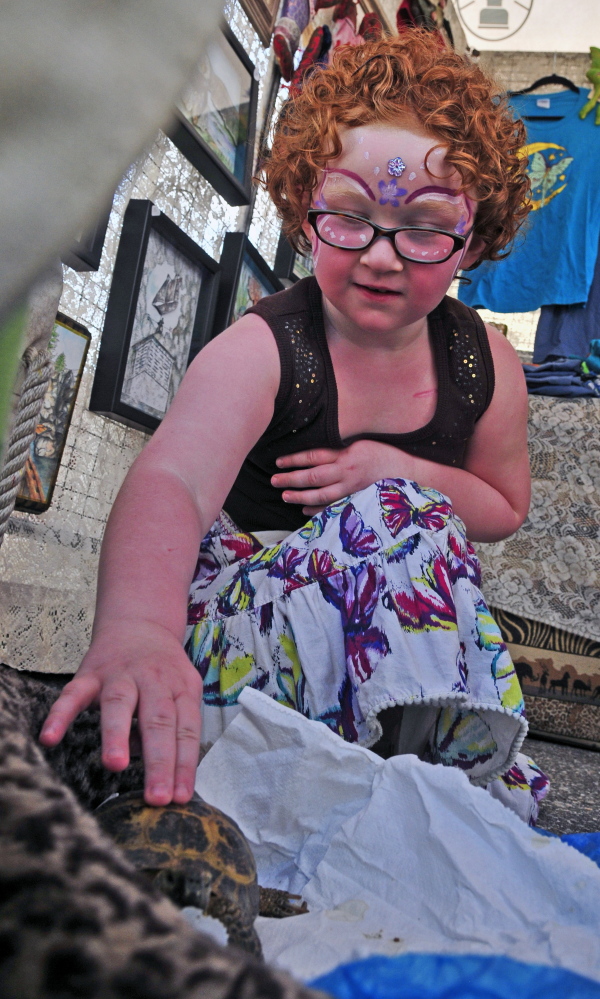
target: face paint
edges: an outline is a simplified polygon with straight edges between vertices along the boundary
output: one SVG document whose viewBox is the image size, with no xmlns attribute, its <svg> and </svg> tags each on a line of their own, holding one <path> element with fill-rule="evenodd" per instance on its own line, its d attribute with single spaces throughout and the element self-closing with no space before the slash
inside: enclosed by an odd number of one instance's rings
<svg viewBox="0 0 600 999">
<path fill-rule="evenodd" d="M 412 181 L 417 178 L 415 177 L 417 176 L 415 172 L 413 170 L 408 176 L 408 180 L 411 181 Z"/>
<path fill-rule="evenodd" d="M 380 173 L 380 167 L 378 166 L 374 168 L 373 172 L 376 176 L 377 175 Z"/>
<path fill-rule="evenodd" d="M 427 186 L 422 188 L 421 188 L 409 195 L 405 203 L 409 204 L 417 198 L 426 194 L 433 195 L 444 195 L 454 203 L 464 199 L 462 193 L 458 194 L 455 190 L 449 188 L 445 188 L 437 186 Z M 445 199 L 433 197 L 427 200 L 445 200 Z"/>
<path fill-rule="evenodd" d="M 379 204 L 383 206 L 389 203 L 393 207 L 398 207 L 399 203 L 398 198 L 406 194 L 407 193 L 406 189 L 397 187 L 395 179 L 390 182 L 380 181 L 378 185 L 381 196 L 379 199 Z"/>
<path fill-rule="evenodd" d="M 315 203 L 316 207 L 327 209 L 327 197 L 337 193 L 338 189 L 347 190 L 358 189 L 359 193 L 367 195 L 372 201 L 376 200 L 375 195 L 366 181 L 354 172 L 344 169 L 327 169 L 323 171 L 322 179 L 317 192 Z"/>
<path fill-rule="evenodd" d="M 464 234 L 471 219 L 471 205 L 462 192 L 458 194 L 452 189 L 429 186 L 412 193 L 407 198 L 404 204 L 408 204 L 422 197 L 428 202 L 438 202 L 461 207 L 462 211 L 459 220 L 452 228 L 453 231 L 460 235 Z"/>
<path fill-rule="evenodd" d="M 406 168 L 406 165 L 400 156 L 396 156 L 388 161 L 387 168 L 388 166 L 388 174 L 393 177 L 400 177 Z"/>
</svg>

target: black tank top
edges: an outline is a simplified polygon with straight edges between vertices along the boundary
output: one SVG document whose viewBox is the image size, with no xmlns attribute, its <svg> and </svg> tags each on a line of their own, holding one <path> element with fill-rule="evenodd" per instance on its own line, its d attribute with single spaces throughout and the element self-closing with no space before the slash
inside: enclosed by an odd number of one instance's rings
<svg viewBox="0 0 600 999">
<path fill-rule="evenodd" d="M 325 332 L 320 288 L 313 276 L 297 282 L 290 288 L 262 299 L 247 312 L 261 316 L 272 330 L 279 350 L 281 375 L 273 416 L 268 428 L 248 455 L 224 504 L 224 509 L 242 529 L 248 531 L 271 530 L 295 530 L 307 522 L 301 506 L 282 502 L 280 490 L 271 486 L 270 479 L 277 471 L 276 459 L 287 454 L 318 447 L 340 449 L 359 439 L 370 439 L 390 444 L 416 456 L 460 468 L 463 464 L 467 445 L 477 421 L 489 406 L 494 390 L 494 371 L 486 330 L 476 311 L 447 295 L 427 319 L 438 381 L 437 407 L 432 420 L 422 428 L 403 434 L 363 433 L 342 440 L 339 436 L 336 383 Z"/>
</svg>

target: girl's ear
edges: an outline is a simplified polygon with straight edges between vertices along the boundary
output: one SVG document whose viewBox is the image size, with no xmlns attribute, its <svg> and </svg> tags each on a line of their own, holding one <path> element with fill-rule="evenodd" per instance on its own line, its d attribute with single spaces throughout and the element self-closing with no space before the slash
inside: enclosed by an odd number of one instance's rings
<svg viewBox="0 0 600 999">
<path fill-rule="evenodd" d="M 464 255 L 460 266 L 464 269 L 476 263 L 484 251 L 486 246 L 486 242 L 484 238 L 478 235 L 474 234 L 469 241 L 468 248 Z"/>
</svg>

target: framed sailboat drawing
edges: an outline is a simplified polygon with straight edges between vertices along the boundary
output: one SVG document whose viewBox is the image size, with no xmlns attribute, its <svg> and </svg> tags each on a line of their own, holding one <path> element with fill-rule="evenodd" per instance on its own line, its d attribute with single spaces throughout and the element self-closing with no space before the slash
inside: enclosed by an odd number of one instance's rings
<svg viewBox="0 0 600 999">
<path fill-rule="evenodd" d="M 163 418 L 191 361 L 209 337 L 215 309 L 220 266 L 169 218 L 148 200 L 131 200 L 126 211 L 115 266 L 90 402 L 90 409 L 141 430 L 153 431 Z"/>
</svg>

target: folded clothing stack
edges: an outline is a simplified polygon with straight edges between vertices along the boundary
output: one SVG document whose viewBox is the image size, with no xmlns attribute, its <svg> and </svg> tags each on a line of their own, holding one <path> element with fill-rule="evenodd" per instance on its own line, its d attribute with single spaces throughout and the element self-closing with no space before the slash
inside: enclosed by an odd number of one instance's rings
<svg viewBox="0 0 600 999">
<path fill-rule="evenodd" d="M 559 358 L 539 365 L 529 364 L 522 364 L 529 394 L 570 397 L 585 396 L 600 396 L 600 364 L 597 371 L 588 363 L 590 359 L 583 361 L 577 358 Z M 600 358 L 593 358 L 597 363 Z"/>
</svg>

